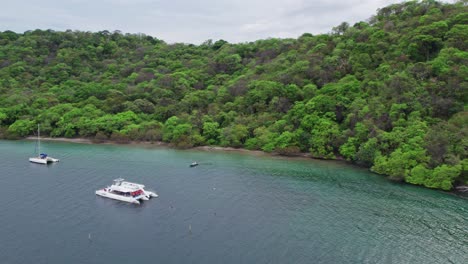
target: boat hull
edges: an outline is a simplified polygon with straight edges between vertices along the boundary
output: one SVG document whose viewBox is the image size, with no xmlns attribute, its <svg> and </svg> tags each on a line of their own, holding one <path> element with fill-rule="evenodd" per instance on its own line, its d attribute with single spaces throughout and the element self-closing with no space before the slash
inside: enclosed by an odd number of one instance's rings
<svg viewBox="0 0 468 264">
<path fill-rule="evenodd" d="M 34 163 L 41 164 L 47 164 L 48 162 L 48 160 L 47 159 L 37 158 L 29 158 L 29 161 Z"/>
<path fill-rule="evenodd" d="M 49 157 L 47 157 L 47 161 L 53 163 L 61 161 L 60 160 L 55 158 Z"/>
<path fill-rule="evenodd" d="M 116 200 L 127 202 L 129 203 L 140 204 L 140 201 L 137 199 L 141 197 L 139 197 L 133 198 L 135 197 L 128 197 L 111 193 L 102 189 L 96 191 L 96 195 Z"/>
<path fill-rule="evenodd" d="M 45 158 L 35 157 L 31 157 L 33 158 L 29 158 L 29 161 L 34 163 L 41 164 L 45 164 L 59 162 L 59 159 L 57 159 L 50 157 Z"/>
<path fill-rule="evenodd" d="M 154 193 L 156 192 L 147 191 L 145 190 L 144 192 L 147 197 L 150 198 L 154 198 L 158 197 L 158 194 Z"/>
<path fill-rule="evenodd" d="M 123 181 L 125 180 L 121 178 L 119 178 L 114 180 L 114 184 L 106 188 L 100 189 L 96 191 L 96 195 L 108 198 L 126 202 L 130 203 L 139 204 L 143 201 L 147 201 L 152 198 L 159 196 L 155 192 L 149 191 L 144 190 L 144 185 L 136 183 Z"/>
</svg>

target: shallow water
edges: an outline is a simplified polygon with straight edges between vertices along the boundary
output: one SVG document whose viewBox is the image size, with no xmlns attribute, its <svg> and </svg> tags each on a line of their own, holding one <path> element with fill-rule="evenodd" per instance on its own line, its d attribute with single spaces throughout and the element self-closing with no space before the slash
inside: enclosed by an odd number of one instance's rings
<svg viewBox="0 0 468 264">
<path fill-rule="evenodd" d="M 61 159 L 60 163 L 45 166 L 29 163 L 28 158 L 34 150 L 34 141 L 0 141 L 0 211 L 0 263 L 129 263 L 136 262 L 169 263 L 468 263 L 468 200 L 448 193 L 389 182 L 385 178 L 342 163 L 214 151 L 176 150 L 159 147 L 75 144 L 60 142 L 43 142 L 42 146 L 50 155 Z M 144 184 L 160 196 L 138 206 L 96 196 L 94 191 L 110 184 L 112 180 L 119 177 Z M 195 159 L 200 165 L 193 168 L 188 167 Z"/>
</svg>

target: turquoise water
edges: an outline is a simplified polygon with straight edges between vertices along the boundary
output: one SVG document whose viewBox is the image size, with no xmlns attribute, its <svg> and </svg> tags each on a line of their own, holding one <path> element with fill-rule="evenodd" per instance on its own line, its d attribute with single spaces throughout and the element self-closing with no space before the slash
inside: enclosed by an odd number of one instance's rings
<svg viewBox="0 0 468 264">
<path fill-rule="evenodd" d="M 29 163 L 28 158 L 34 151 L 34 141 L 0 141 L 0 211 L 0 263 L 132 263 L 136 262 L 167 263 L 468 263 L 468 200 L 448 193 L 394 183 L 365 170 L 341 163 L 216 151 L 177 150 L 148 146 L 93 145 L 56 142 L 43 142 L 42 149 L 62 162 L 46 166 Z M 138 206 L 96 196 L 94 191 L 110 184 L 112 180 L 119 177 L 144 184 L 160 196 Z M 195 159 L 200 165 L 194 168 L 188 166 Z"/>
</svg>

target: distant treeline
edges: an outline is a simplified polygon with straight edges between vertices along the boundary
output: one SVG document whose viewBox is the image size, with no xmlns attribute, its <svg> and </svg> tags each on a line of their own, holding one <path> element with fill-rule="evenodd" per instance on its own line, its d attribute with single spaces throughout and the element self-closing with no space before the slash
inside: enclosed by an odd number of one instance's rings
<svg viewBox="0 0 468 264">
<path fill-rule="evenodd" d="M 106 31 L 96 32 L 34 30 L 20 34 L 10 31 L 0 32 L 0 138 L 21 138 L 35 133 L 37 124 L 41 124 L 41 134 L 53 137 L 79 137 L 120 142 L 137 141 L 162 141 L 185 148 L 202 145 L 228 146 L 291 155 L 306 152 L 316 158 L 345 159 L 397 180 L 447 190 L 458 184 L 467 184 L 468 118 L 467 106 L 468 92 L 468 8 L 466 0 L 451 4 L 425 0 L 390 5 L 381 9 L 367 21 L 350 25 L 344 21 L 328 34 L 314 35 L 306 33 L 296 39 L 270 39 L 238 44 L 209 40 L 200 45 L 184 44 L 169 44 L 148 35 Z"/>
</svg>

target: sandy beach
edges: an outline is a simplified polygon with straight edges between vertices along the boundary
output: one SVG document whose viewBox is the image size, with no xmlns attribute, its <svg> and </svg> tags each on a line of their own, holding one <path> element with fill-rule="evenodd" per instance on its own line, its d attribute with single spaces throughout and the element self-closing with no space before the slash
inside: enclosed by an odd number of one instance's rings
<svg viewBox="0 0 468 264">
<path fill-rule="evenodd" d="M 154 146 L 158 146 L 171 147 L 171 144 L 159 141 L 154 142 L 148 141 L 130 141 L 126 143 L 119 143 L 114 141 L 108 140 L 99 141 L 99 142 L 84 138 L 69 138 L 59 137 L 55 138 L 49 137 L 41 137 L 41 141 L 53 141 L 66 142 L 86 144 L 101 144 L 124 145 L 129 145 Z M 293 155 L 288 156 L 279 154 L 274 152 L 273 153 L 269 153 L 259 150 L 250 150 L 242 148 L 225 147 L 215 146 L 196 146 L 188 149 L 193 149 L 207 151 L 215 151 L 236 152 L 249 153 L 255 155 L 260 155 L 279 156 L 293 158 L 314 158 L 308 153 L 300 153 Z M 37 137 L 30 136 L 25 139 L 29 140 L 37 140 Z"/>
<path fill-rule="evenodd" d="M 68 142 L 79 143 L 94 144 L 91 139 L 77 138 L 57 138 L 45 137 L 41 137 L 41 140 L 46 141 L 55 141 Z M 32 137 L 28 137 L 25 139 L 32 140 L 37 140 L 37 137 L 34 137 L 30 136 Z"/>
</svg>

